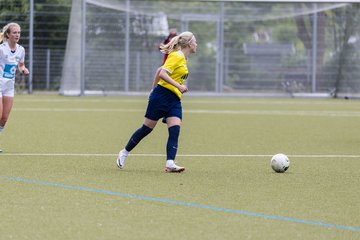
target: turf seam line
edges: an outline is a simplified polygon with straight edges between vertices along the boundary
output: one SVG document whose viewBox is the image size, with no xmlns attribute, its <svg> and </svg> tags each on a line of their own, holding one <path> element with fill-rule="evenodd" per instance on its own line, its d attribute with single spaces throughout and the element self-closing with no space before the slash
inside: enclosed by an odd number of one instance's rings
<svg viewBox="0 0 360 240">
<path fill-rule="evenodd" d="M 290 222 L 296 223 L 300 223 L 310 225 L 314 225 L 323 227 L 328 228 L 335 228 L 344 230 L 355 231 L 360 231 L 360 227 L 355 227 L 322 222 L 306 220 L 294 218 L 277 216 L 275 215 L 268 215 L 259 213 L 243 211 L 241 210 L 224 208 L 208 205 L 203 205 L 194 203 L 184 202 L 144 196 L 123 193 L 105 190 L 85 187 L 68 185 L 57 183 L 46 182 L 42 181 L 27 179 L 16 177 L 4 176 L 0 176 L 3 179 L 21 182 L 37 184 L 38 185 L 43 185 L 53 187 L 60 187 L 66 189 L 70 189 L 103 194 L 124 197 L 133 199 L 137 199 L 149 201 L 165 203 L 184 206 L 210 210 L 214 211 L 230 213 L 234 213 L 240 215 L 244 215 L 262 218 L 267 219 L 272 219 Z"/>
</svg>

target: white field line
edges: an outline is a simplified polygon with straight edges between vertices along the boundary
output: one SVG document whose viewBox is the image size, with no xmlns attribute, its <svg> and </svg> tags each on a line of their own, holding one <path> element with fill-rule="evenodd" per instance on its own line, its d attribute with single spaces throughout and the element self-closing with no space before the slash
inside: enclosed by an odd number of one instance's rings
<svg viewBox="0 0 360 240">
<path fill-rule="evenodd" d="M 90 157 L 96 156 L 97 157 L 112 157 L 117 156 L 117 153 L 112 154 L 106 153 L 1 153 L 0 156 L 47 156 L 51 157 L 62 156 Z M 256 157 L 271 157 L 273 154 L 178 154 L 177 157 L 219 157 L 232 158 L 241 157 L 245 158 Z M 296 155 L 298 154 L 287 155 L 293 158 L 360 158 L 360 155 L 338 154 L 304 154 Z M 152 154 L 131 154 L 131 156 L 152 157 L 162 157 L 166 154 Z"/>
<path fill-rule="evenodd" d="M 320 111 L 316 110 L 312 111 L 289 111 L 275 110 L 271 111 L 265 110 L 205 110 L 184 110 L 184 113 L 201 114 L 216 114 L 239 115 L 275 115 L 279 116 L 283 115 L 292 116 L 309 116 L 332 117 L 360 117 L 360 111 Z M 133 109 L 111 108 L 76 108 L 72 109 L 66 108 L 14 108 L 14 111 L 45 112 L 145 112 L 145 109 Z"/>
<path fill-rule="evenodd" d="M 249 100 L 245 99 L 237 100 L 232 100 L 217 98 L 216 101 L 212 100 L 201 100 L 188 98 L 183 101 L 183 104 L 189 104 L 187 103 L 196 104 L 221 104 L 228 105 L 226 104 L 249 105 L 308 105 L 310 101 L 308 100 L 303 101 L 299 100 L 295 101 L 278 100 Z M 139 99 L 110 98 L 106 98 L 90 99 L 86 98 L 80 99 L 76 99 L 76 102 L 95 103 L 103 103 L 107 102 L 116 103 L 146 103 L 146 97 Z M 32 102 L 36 103 L 37 102 L 42 103 L 47 102 L 60 103 L 65 102 L 69 102 L 74 103 L 74 98 L 50 99 L 21 99 L 17 98 L 15 102 L 26 102 L 24 103 Z M 332 105 L 330 106 L 339 105 L 344 105 L 344 101 L 334 101 L 330 100 L 328 101 L 311 101 L 311 105 Z M 357 104 L 357 102 L 350 102 L 349 100 L 348 104 Z"/>
</svg>

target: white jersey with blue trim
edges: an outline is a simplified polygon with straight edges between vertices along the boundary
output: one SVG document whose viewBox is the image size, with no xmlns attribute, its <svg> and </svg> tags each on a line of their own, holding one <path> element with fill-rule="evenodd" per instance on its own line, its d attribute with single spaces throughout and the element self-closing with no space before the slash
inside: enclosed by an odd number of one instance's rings
<svg viewBox="0 0 360 240">
<path fill-rule="evenodd" d="M 21 45 L 17 44 L 16 43 L 16 48 L 15 52 L 11 51 L 11 50 L 7 42 L 4 42 L 0 44 L 0 78 L 2 81 L 15 80 L 15 75 L 17 67 L 19 63 L 23 63 L 25 58 L 25 50 Z"/>
</svg>

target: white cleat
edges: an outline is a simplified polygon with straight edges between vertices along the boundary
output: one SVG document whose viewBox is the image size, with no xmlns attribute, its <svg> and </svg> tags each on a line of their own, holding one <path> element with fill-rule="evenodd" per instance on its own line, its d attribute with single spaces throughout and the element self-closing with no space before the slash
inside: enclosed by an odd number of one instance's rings
<svg viewBox="0 0 360 240">
<path fill-rule="evenodd" d="M 171 166 L 166 166 L 165 168 L 165 172 L 174 173 L 179 173 L 184 171 L 185 169 L 184 167 L 176 166 L 178 165 L 174 164 Z"/>
<path fill-rule="evenodd" d="M 118 155 L 118 157 L 116 161 L 116 165 L 117 163 L 118 168 L 123 169 L 125 164 L 126 157 L 128 156 L 128 153 L 124 152 L 127 150 L 121 150 Z"/>
</svg>

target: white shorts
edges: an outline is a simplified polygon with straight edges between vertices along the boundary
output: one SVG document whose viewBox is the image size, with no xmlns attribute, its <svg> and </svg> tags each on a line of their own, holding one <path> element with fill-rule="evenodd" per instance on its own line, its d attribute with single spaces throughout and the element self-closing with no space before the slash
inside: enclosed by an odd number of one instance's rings
<svg viewBox="0 0 360 240">
<path fill-rule="evenodd" d="M 0 90 L 0 97 L 6 96 L 7 97 L 14 97 L 14 87 L 15 81 L 13 80 L 7 80 L 1 79 Z"/>
</svg>

